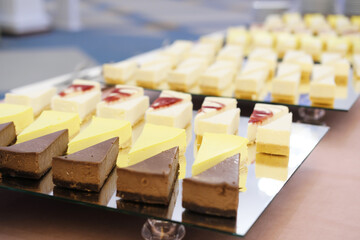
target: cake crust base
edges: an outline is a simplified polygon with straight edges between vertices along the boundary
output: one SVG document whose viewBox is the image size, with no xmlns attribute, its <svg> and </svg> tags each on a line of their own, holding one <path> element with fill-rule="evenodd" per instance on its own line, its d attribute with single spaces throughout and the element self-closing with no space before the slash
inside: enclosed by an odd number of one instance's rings
<svg viewBox="0 0 360 240">
<path fill-rule="evenodd" d="M 254 100 L 258 98 L 258 93 L 254 92 L 246 91 L 236 90 L 235 93 L 235 97 L 238 98 L 245 99 Z"/>
<path fill-rule="evenodd" d="M 218 208 L 207 207 L 201 206 L 191 202 L 187 201 L 183 201 L 182 203 L 183 207 L 194 212 L 200 213 L 204 213 L 206 214 L 219 216 L 223 217 L 232 218 L 236 217 L 237 213 L 237 211 L 235 210 L 226 210 Z"/>
<path fill-rule="evenodd" d="M 295 96 L 290 95 L 276 94 L 272 94 L 272 96 L 273 102 L 282 103 L 284 103 L 295 104 L 296 98 Z"/>
<path fill-rule="evenodd" d="M 22 178 L 39 179 L 47 173 L 51 168 L 52 167 L 50 167 L 45 170 L 41 172 L 38 173 L 25 171 L 18 170 L 7 168 L 2 168 L 0 169 L 0 173 L 4 176 L 18 177 Z"/>
<path fill-rule="evenodd" d="M 335 76 L 335 81 L 336 85 L 346 86 L 348 83 L 348 76 L 341 76 L 337 75 L 339 76 Z"/>
<path fill-rule="evenodd" d="M 168 82 L 168 84 L 171 90 L 185 92 L 187 92 L 197 84 L 195 83 L 191 85 L 189 85 L 178 83 L 176 83 Z"/>
<path fill-rule="evenodd" d="M 289 146 L 284 146 L 272 144 L 263 143 L 259 142 L 257 142 L 256 145 L 256 151 L 258 152 L 272 154 L 276 155 L 280 155 L 289 156 Z"/>
<path fill-rule="evenodd" d="M 125 84 L 127 81 L 123 79 L 116 79 L 114 78 L 104 77 L 105 82 L 109 84 Z"/>
<path fill-rule="evenodd" d="M 102 186 L 102 184 L 80 183 L 81 182 L 68 181 L 55 178 L 53 178 L 53 181 L 55 185 L 61 187 L 71 189 L 75 189 L 90 192 L 99 192 Z"/>
<path fill-rule="evenodd" d="M 136 82 L 137 86 L 144 87 L 142 88 L 156 89 L 162 84 L 164 80 L 160 81 L 160 82 L 144 81 L 140 80 L 136 80 Z"/>
</svg>

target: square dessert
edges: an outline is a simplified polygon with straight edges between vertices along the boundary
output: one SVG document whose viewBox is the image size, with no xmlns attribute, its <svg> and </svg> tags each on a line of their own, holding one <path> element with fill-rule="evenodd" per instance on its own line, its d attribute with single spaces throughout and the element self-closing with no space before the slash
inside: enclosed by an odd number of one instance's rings
<svg viewBox="0 0 360 240">
<path fill-rule="evenodd" d="M 176 67 L 183 59 L 184 59 L 190 50 L 193 46 L 193 42 L 192 41 L 184 40 L 177 40 L 173 43 L 163 51 L 160 53 L 163 55 L 171 57 L 173 59 L 172 62 L 174 62 Z"/>
<path fill-rule="evenodd" d="M 278 56 L 278 57 L 282 59 L 287 51 L 292 50 L 296 50 L 298 47 L 299 43 L 298 42 L 298 38 L 293 34 L 285 33 L 281 33 L 277 35 L 276 40 L 276 46 L 275 48 L 277 52 Z"/>
<path fill-rule="evenodd" d="M 333 68 L 335 73 L 335 81 L 337 85 L 347 85 L 349 76 L 350 74 L 350 62 L 339 53 L 335 53 L 327 52 L 322 54 L 321 60 L 321 64 L 329 66 Z"/>
<path fill-rule="evenodd" d="M 267 63 L 269 68 L 269 74 L 268 78 L 270 81 L 273 77 L 274 76 L 277 64 L 277 55 L 274 50 L 271 49 L 273 48 L 255 48 L 254 50 L 250 52 L 248 59 L 250 61 L 259 61 Z"/>
<path fill-rule="evenodd" d="M 332 38 L 328 38 L 326 44 L 326 51 L 328 52 L 337 53 L 341 55 L 343 57 L 347 56 L 350 50 L 350 45 L 348 40 L 344 37 L 330 37 Z M 360 41 L 359 38 L 358 40 Z"/>
<path fill-rule="evenodd" d="M 323 65 L 315 65 L 313 71 L 312 80 L 310 84 L 310 91 L 309 93 L 310 99 L 313 105 L 327 105 L 331 106 L 334 104 L 336 87 L 335 80 L 335 72 L 333 68 L 329 66 Z"/>
<path fill-rule="evenodd" d="M 23 105 L 32 107 L 34 115 L 34 116 L 38 116 L 44 109 L 50 108 L 50 105 L 52 97 L 56 94 L 56 88 L 50 87 L 52 88 L 45 88 L 41 89 L 37 88 L 27 88 L 24 90 L 15 90 L 5 94 L 5 103 Z"/>
<path fill-rule="evenodd" d="M 257 99 L 260 93 L 264 86 L 265 82 L 268 78 L 269 74 L 269 65 L 265 62 L 259 61 L 249 60 L 241 71 L 236 78 L 235 83 L 235 95 L 237 98 L 250 99 Z"/>
<path fill-rule="evenodd" d="M 292 113 L 288 113 L 273 121 L 267 124 L 258 127 L 256 137 L 256 151 L 258 152 L 277 155 L 282 155 L 289 156 L 290 147 L 290 141 L 292 118 Z"/>
<path fill-rule="evenodd" d="M 99 192 L 111 171 L 114 168 L 119 150 L 119 138 L 115 137 L 91 146 L 75 153 L 64 156 L 58 156 L 53 158 L 53 180 L 55 185 L 62 187 L 82 190 Z"/>
<path fill-rule="evenodd" d="M 207 68 L 205 72 L 200 76 L 200 89 L 202 93 L 206 95 L 210 95 L 221 96 L 223 92 L 227 90 L 231 85 L 233 81 L 234 77 L 236 73 L 236 65 L 230 61 L 218 60 Z"/>
<path fill-rule="evenodd" d="M 226 43 L 229 44 L 233 45 L 237 45 L 243 48 L 245 55 L 247 54 L 249 46 L 250 46 L 250 36 L 246 28 L 242 26 L 237 26 L 239 27 L 230 27 L 227 29 L 226 38 Z"/>
<path fill-rule="evenodd" d="M 238 69 L 241 68 L 243 60 L 243 49 L 241 46 L 237 45 L 227 44 L 222 48 L 218 54 L 216 59 L 218 60 L 222 60 L 234 62 L 237 70 Z"/>
<path fill-rule="evenodd" d="M 215 49 L 216 52 L 218 52 L 222 47 L 224 43 L 224 38 L 222 34 L 214 34 L 210 35 L 202 36 L 199 40 L 200 43 L 209 44 L 213 45 Z"/>
<path fill-rule="evenodd" d="M 52 167 L 52 158 L 56 156 L 62 155 L 66 152 L 68 140 L 68 130 L 61 130 L 34 139 L 10 146 L 6 147 L 0 147 L 0 171 L 3 175 L 7 175 L 19 177 L 32 178 L 39 179 Z"/>
<path fill-rule="evenodd" d="M 215 57 L 216 53 L 216 49 L 214 45 L 209 43 L 199 43 L 195 45 L 194 46 L 189 52 L 186 57 L 187 58 L 201 58 L 206 60 L 208 65 L 212 63 Z"/>
<path fill-rule="evenodd" d="M 354 54 L 353 59 L 353 76 L 355 81 L 356 81 L 360 80 L 360 54 Z"/>
<path fill-rule="evenodd" d="M 272 49 L 273 48 L 275 44 L 275 40 L 272 34 L 268 32 L 264 31 L 258 31 L 254 33 L 252 33 L 252 47 L 253 49 L 260 48 L 268 48 Z"/>
<path fill-rule="evenodd" d="M 9 123 L 4 123 L 0 124 L 0 147 L 3 146 L 7 146 L 15 142 L 16 138 L 16 133 L 15 126 L 13 122 L 7 122 Z"/>
<path fill-rule="evenodd" d="M 198 84 L 200 75 L 203 73 L 208 66 L 208 61 L 204 59 L 200 58 L 188 58 L 179 64 L 179 66 L 175 69 L 169 72 L 168 78 L 167 83 L 168 81 L 168 84 L 172 90 L 181 91 L 187 91 Z"/>
<path fill-rule="evenodd" d="M 301 78 L 301 73 L 300 68 L 297 64 L 285 63 L 281 63 L 279 66 L 276 77 L 274 79 L 272 85 L 272 98 L 274 102 L 282 102 L 289 103 L 293 104 L 297 102 L 298 96 L 298 91 L 299 85 Z"/>
<path fill-rule="evenodd" d="M 312 56 L 313 60 L 319 62 L 321 58 L 321 55 L 324 49 L 324 44 L 320 38 L 319 37 L 311 36 L 305 36 L 300 39 L 300 49 Z"/>
<path fill-rule="evenodd" d="M 13 122 L 15 126 L 16 130 L 16 134 L 20 134 L 23 130 L 33 122 L 34 118 L 34 116 L 32 108 L 28 106 L 19 105 L 15 104 L 0 103 L 0 124 L 4 123 Z"/>
<path fill-rule="evenodd" d="M 130 60 L 126 60 L 121 62 L 104 64 L 103 67 L 103 76 L 106 83 L 113 84 L 123 84 L 127 82 L 132 79 L 135 75 L 138 68 L 136 61 Z"/>
<path fill-rule="evenodd" d="M 127 85 L 117 85 L 101 102 L 97 104 L 97 116 L 104 118 L 110 118 L 128 121 L 130 122 L 132 126 L 144 119 L 145 112 L 149 105 L 149 97 L 144 95 L 143 88 Z"/>
<path fill-rule="evenodd" d="M 101 101 L 101 92 L 100 83 L 92 81 L 78 79 L 73 81 L 72 85 L 67 88 L 52 98 L 51 102 L 51 106 L 52 110 L 65 112 L 78 113 L 82 122 L 83 122 L 91 118 L 91 116 L 95 113 L 96 109 L 96 104 Z"/>
<path fill-rule="evenodd" d="M 284 63 L 290 63 L 299 65 L 301 70 L 301 82 L 305 83 L 309 83 L 314 63 L 312 57 L 308 54 L 303 51 L 299 51 L 291 50 L 286 52 L 284 57 L 283 60 Z"/>
<path fill-rule="evenodd" d="M 164 90 L 156 100 L 152 103 L 150 107 L 146 112 L 146 122 L 149 123 L 174 127 L 181 128 L 185 128 L 190 125 L 192 117 L 192 113 L 193 105 L 191 101 L 191 94 L 182 93 L 168 90 Z"/>
</svg>

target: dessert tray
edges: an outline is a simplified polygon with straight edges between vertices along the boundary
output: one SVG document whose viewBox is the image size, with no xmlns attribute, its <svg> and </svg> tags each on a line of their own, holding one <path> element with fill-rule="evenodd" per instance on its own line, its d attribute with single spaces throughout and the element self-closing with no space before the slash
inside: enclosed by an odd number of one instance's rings
<svg viewBox="0 0 360 240">
<path fill-rule="evenodd" d="M 0 187 L 14 191 L 23 191 L 34 195 L 69 201 L 75 204 L 84 204 L 91 207 L 97 207 L 121 213 L 136 215 L 189 225 L 222 232 L 238 236 L 244 236 L 262 213 L 308 156 L 328 131 L 329 127 L 311 125 L 293 122 L 289 157 L 279 157 L 267 159 L 260 156 L 262 160 L 254 163 L 257 156 L 254 146 L 249 146 L 249 158 L 240 171 L 242 189 L 239 193 L 239 203 L 237 213 L 237 218 L 226 218 L 209 216 L 191 212 L 182 208 L 182 180 L 178 180 L 169 206 L 151 205 L 125 201 L 116 196 L 116 173 L 114 169 L 99 193 L 93 193 L 67 189 L 54 186 L 52 179 L 52 174 L 51 170 L 39 180 L 33 180 L 10 177 L 0 178 Z M 185 156 L 186 160 L 186 177 L 191 176 L 191 168 L 194 161 L 194 146 L 195 136 L 192 126 L 187 130 L 188 144 Z M 239 128 L 239 135 L 246 136 L 248 117 L 241 117 Z M 142 129 L 144 123 L 140 122 L 133 130 L 134 139 Z M 146 91 L 147 95 L 157 95 L 157 91 Z"/>
</svg>

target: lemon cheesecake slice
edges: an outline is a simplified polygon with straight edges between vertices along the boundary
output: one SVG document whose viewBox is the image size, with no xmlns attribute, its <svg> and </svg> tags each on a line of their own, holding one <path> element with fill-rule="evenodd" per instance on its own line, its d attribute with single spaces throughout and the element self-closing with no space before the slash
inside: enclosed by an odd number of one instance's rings
<svg viewBox="0 0 360 240">
<path fill-rule="evenodd" d="M 355 81 L 359 81 L 360 79 L 360 54 L 354 54 L 353 59 L 353 73 L 354 79 Z"/>
<path fill-rule="evenodd" d="M 335 81 L 337 85 L 347 85 L 350 72 L 350 64 L 348 60 L 340 54 L 336 53 L 327 52 L 322 54 L 321 61 L 322 64 L 325 65 L 332 67 L 334 69 L 335 77 Z"/>
<path fill-rule="evenodd" d="M 96 104 L 101 101 L 101 94 L 100 83 L 92 81 L 82 80 L 78 79 L 73 81 L 72 85 L 67 88 L 52 98 L 51 102 L 51 106 L 52 110 L 59 111 L 67 112 L 78 113 L 82 121 L 89 119 L 96 109 Z"/>
<path fill-rule="evenodd" d="M 321 65 L 315 65 L 312 76 L 312 80 L 310 84 L 310 91 L 309 93 L 310 99 L 313 105 L 334 105 L 336 87 L 335 80 L 335 74 L 334 70 L 331 66 Z"/>
<path fill-rule="evenodd" d="M 176 40 L 176 41 L 164 50 L 161 54 L 165 56 L 169 56 L 176 67 L 182 60 L 183 60 L 188 52 L 189 52 L 193 45 L 193 43 L 192 41 L 184 40 Z"/>
<path fill-rule="evenodd" d="M 137 64 L 135 61 L 131 60 L 127 60 L 116 63 L 108 64 L 104 64 L 103 67 L 103 76 L 106 83 L 113 84 L 122 84 L 127 82 L 134 77 L 138 68 Z"/>
<path fill-rule="evenodd" d="M 305 36 L 300 39 L 300 49 L 304 51 L 312 56 L 313 60 L 317 62 L 320 61 L 322 52 L 323 52 L 324 44 L 321 39 L 321 38 L 313 36 Z"/>
<path fill-rule="evenodd" d="M 301 78 L 301 73 L 300 68 L 297 64 L 285 63 L 280 63 L 279 66 L 276 77 L 274 79 L 272 85 L 272 98 L 274 102 L 281 102 L 290 103 L 294 104 L 297 100 L 298 96 L 298 91 Z"/>
<path fill-rule="evenodd" d="M 118 120 L 125 120 L 130 122 L 132 126 L 141 121 L 144 117 L 146 109 L 149 107 L 149 97 L 144 95 L 143 88 L 133 86 L 125 85 L 117 85 L 101 102 L 97 104 L 97 117 L 120 119 Z"/>
<path fill-rule="evenodd" d="M 56 94 L 56 88 L 50 87 L 52 88 L 37 89 L 39 88 L 26 88 L 26 90 L 15 90 L 5 94 L 5 102 L 11 104 L 16 104 L 28 106 L 32 107 L 34 115 L 34 116 L 38 116 L 44 109 L 49 108 L 50 108 L 50 105 L 52 97 Z"/>
<path fill-rule="evenodd" d="M 193 105 L 191 101 L 191 94 L 182 93 L 168 90 L 164 90 L 156 100 L 152 104 L 146 112 L 146 122 L 149 123 L 168 126 L 180 128 L 186 128 L 191 122 Z"/>
<path fill-rule="evenodd" d="M 276 40 L 276 50 L 279 57 L 280 58 L 282 59 L 287 51 L 292 50 L 296 50 L 298 46 L 298 39 L 295 35 L 288 33 L 281 33 L 277 35 Z"/>
<path fill-rule="evenodd" d="M 256 151 L 258 152 L 271 154 L 278 155 L 282 155 L 289 156 L 290 144 L 290 140 L 292 120 L 292 113 L 289 113 L 277 119 L 268 124 L 258 127 L 256 137 Z"/>
<path fill-rule="evenodd" d="M 213 44 L 205 43 L 198 43 L 192 47 L 186 57 L 187 58 L 201 58 L 207 61 L 207 64 L 210 65 L 213 61 L 215 57 L 216 53 L 216 49 L 214 45 Z"/>
<path fill-rule="evenodd" d="M 80 129 L 80 119 L 78 114 L 74 113 L 59 112 L 57 111 L 47 110 L 42 112 L 42 113 L 36 120 L 20 133 L 17 137 L 17 143 L 25 142 L 26 141 L 39 137 L 58 131 L 65 129 L 68 129 L 68 135 L 70 139 L 78 133 Z"/>
<path fill-rule="evenodd" d="M 228 44 L 229 45 L 226 45 L 222 48 L 217 56 L 216 60 L 222 60 L 234 62 L 237 70 L 238 69 L 241 68 L 243 61 L 243 49 L 241 46 Z"/>
<path fill-rule="evenodd" d="M 286 52 L 284 57 L 283 60 L 284 63 L 290 63 L 299 65 L 301 70 L 301 82 L 306 83 L 310 82 L 310 79 L 314 63 L 312 57 L 308 54 L 303 51 L 295 50 L 291 50 Z"/>
<path fill-rule="evenodd" d="M 222 34 L 213 34 L 211 35 L 202 36 L 199 40 L 200 43 L 209 44 L 213 45 L 217 53 L 222 47 L 224 42 L 224 38 Z"/>
<path fill-rule="evenodd" d="M 130 146 L 132 137 L 132 133 L 131 122 L 122 120 L 94 117 L 93 118 L 88 127 L 82 131 L 73 139 L 69 142 L 68 147 L 68 155 L 86 148 L 104 141 L 115 137 L 119 137 L 119 147 L 124 148 Z"/>
<path fill-rule="evenodd" d="M 267 124 L 271 122 L 288 113 L 289 111 L 288 107 L 280 105 L 279 105 L 256 103 L 253 111 L 250 117 L 248 124 L 247 137 L 249 141 L 249 143 L 252 143 L 256 141 L 256 135 L 258 126 L 262 126 Z"/>
<path fill-rule="evenodd" d="M 18 134 L 21 132 L 28 126 L 32 123 L 34 119 L 32 107 L 19 105 L 14 104 L 0 103 L 0 124 L 9 122 L 13 122 L 15 125 L 16 133 Z"/>
<path fill-rule="evenodd" d="M 250 62 L 251 61 L 257 61 L 264 62 L 268 65 L 269 69 L 269 74 L 267 77 L 267 79 L 271 80 L 275 74 L 275 72 L 277 64 L 277 55 L 275 51 L 271 48 L 263 48 L 259 47 L 257 48 L 256 48 L 250 53 L 248 58 Z"/>
</svg>

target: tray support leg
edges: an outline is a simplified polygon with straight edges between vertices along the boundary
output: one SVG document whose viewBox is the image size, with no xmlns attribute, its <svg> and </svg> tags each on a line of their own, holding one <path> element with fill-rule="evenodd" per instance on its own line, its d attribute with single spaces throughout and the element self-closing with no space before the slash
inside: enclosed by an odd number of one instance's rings
<svg viewBox="0 0 360 240">
<path fill-rule="evenodd" d="M 147 240 L 182 240 L 185 235 L 185 228 L 183 225 L 161 220 L 151 219 L 149 217 L 145 223 L 142 228 L 141 234 L 144 239 Z"/>
<path fill-rule="evenodd" d="M 300 122 L 305 123 L 313 124 L 318 125 L 325 125 L 324 119 L 326 112 L 324 109 L 310 108 L 308 108 L 300 107 L 298 110 L 300 118 Z"/>
</svg>

